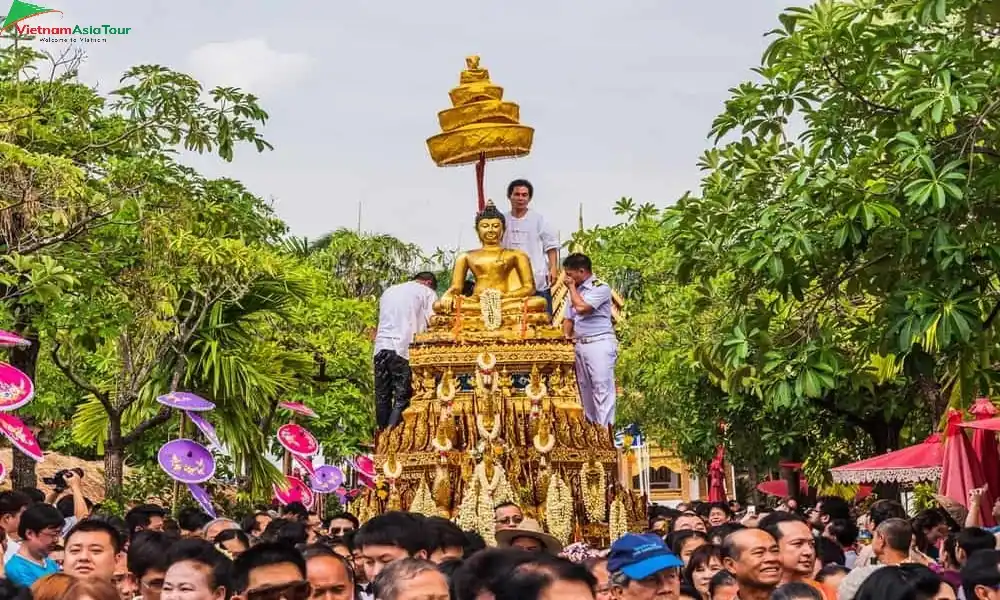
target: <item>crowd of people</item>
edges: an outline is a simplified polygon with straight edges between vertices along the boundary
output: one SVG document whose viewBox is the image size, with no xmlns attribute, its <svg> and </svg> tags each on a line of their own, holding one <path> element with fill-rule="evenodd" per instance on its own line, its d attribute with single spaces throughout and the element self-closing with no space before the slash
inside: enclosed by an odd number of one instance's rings
<svg viewBox="0 0 1000 600">
<path fill-rule="evenodd" d="M 877 500 L 860 516 L 842 498 L 822 497 L 807 511 L 788 501 L 769 512 L 743 508 L 737 503 L 694 503 L 673 508 L 653 507 L 646 532 L 626 534 L 603 549 L 579 542 L 565 546 L 515 504 L 506 503 L 494 508 L 497 547 L 488 547 L 479 534 L 464 531 L 448 519 L 398 511 L 385 513 L 362 524 L 348 512 L 323 520 L 300 504 L 257 511 L 240 519 L 212 518 L 195 508 L 183 509 L 174 520 L 163 507 L 149 503 L 131 508 L 124 519 L 105 515 L 79 494 L 78 483 L 71 483 L 71 493 L 57 500 L 32 489 L 0 492 L 0 527 L 5 555 L 0 600 L 572 600 L 949 600 L 957 598 L 992 600 L 1000 599 L 1000 553 L 995 532 L 975 525 L 979 512 L 960 523 L 944 509 L 928 509 L 910 518 L 898 501 Z M 1000 501 L 993 509 L 1000 521 Z"/>
</svg>

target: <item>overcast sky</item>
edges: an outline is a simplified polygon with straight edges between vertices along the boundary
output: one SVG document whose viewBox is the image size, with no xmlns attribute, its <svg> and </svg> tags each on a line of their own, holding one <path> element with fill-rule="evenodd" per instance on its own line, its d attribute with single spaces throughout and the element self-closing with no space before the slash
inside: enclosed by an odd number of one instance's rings
<svg viewBox="0 0 1000 600">
<path fill-rule="evenodd" d="M 765 45 L 764 32 L 776 27 L 778 12 L 795 0 L 541 0 L 318 1 L 208 0 L 180 4 L 163 0 L 40 0 L 65 14 L 38 17 L 37 24 L 107 24 L 132 28 L 130 35 L 111 38 L 107 44 L 88 44 L 82 77 L 107 92 L 130 64 L 157 63 L 188 72 L 208 86 L 237 85 L 258 94 L 271 117 L 263 134 L 276 148 L 259 156 L 249 148 L 238 151 L 233 164 L 202 157 L 191 162 L 207 174 L 241 179 L 255 193 L 272 199 L 294 234 L 314 237 L 342 226 L 356 227 L 360 201 L 362 229 L 393 234 L 429 249 L 472 244 L 475 203 L 474 167 L 437 168 L 427 154 L 425 139 L 438 132 L 437 112 L 449 106 L 448 91 L 456 85 L 467 55 L 479 53 L 494 82 L 505 88 L 505 99 L 520 103 L 522 122 L 536 129 L 531 156 L 487 164 L 487 193 L 503 208 L 506 182 L 524 176 L 536 185 L 534 208 L 544 213 L 567 239 L 575 228 L 578 206 L 583 203 L 586 226 L 615 222 L 611 207 L 621 196 L 665 206 L 698 183 L 697 158 L 706 146 L 708 129 L 731 87 L 750 77 Z"/>
</svg>

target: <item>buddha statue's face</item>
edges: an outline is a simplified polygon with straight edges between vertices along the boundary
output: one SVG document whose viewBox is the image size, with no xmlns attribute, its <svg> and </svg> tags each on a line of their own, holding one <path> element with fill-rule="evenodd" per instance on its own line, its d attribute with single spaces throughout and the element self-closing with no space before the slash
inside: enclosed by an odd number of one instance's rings
<svg viewBox="0 0 1000 600">
<path fill-rule="evenodd" d="M 502 221 L 497 218 L 486 218 L 479 221 L 476 227 L 478 237 L 482 243 L 495 245 L 500 243 L 502 239 L 504 231 L 504 227 Z"/>
</svg>

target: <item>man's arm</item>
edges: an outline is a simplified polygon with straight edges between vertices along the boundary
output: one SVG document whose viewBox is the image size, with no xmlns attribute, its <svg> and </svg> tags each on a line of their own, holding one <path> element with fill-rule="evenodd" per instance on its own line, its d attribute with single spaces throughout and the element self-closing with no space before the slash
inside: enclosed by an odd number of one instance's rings
<svg viewBox="0 0 1000 600">
<path fill-rule="evenodd" d="M 563 322 L 563 334 L 566 339 L 572 339 L 574 336 L 574 323 L 572 319 L 566 318 Z"/>
<path fill-rule="evenodd" d="M 540 235 L 543 249 L 546 255 L 548 271 L 548 282 L 550 286 L 555 284 L 558 279 L 559 270 L 558 259 L 558 253 L 559 247 L 558 236 L 543 217 L 541 220 Z"/>
</svg>

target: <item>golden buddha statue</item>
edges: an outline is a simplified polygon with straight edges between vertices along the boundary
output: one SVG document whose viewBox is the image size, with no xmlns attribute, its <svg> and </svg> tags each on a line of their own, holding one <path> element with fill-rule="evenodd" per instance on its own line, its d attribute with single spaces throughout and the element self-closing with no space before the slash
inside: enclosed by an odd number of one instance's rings
<svg viewBox="0 0 1000 600">
<path fill-rule="evenodd" d="M 529 257 L 521 250 L 503 248 L 501 244 L 505 229 L 505 217 L 490 200 L 476 218 L 476 232 L 482 246 L 458 256 L 453 273 L 450 287 L 434 305 L 435 314 L 444 317 L 462 315 L 475 318 L 481 315 L 485 318 L 491 309 L 488 305 L 495 305 L 496 317 L 511 317 L 510 321 L 520 318 L 527 314 L 531 323 L 547 322 L 545 299 L 537 296 Z M 462 296 L 462 289 L 469 271 L 475 276 L 475 285 L 471 296 Z M 487 329 L 497 329 L 503 322 L 497 322 L 493 328 L 486 322 Z"/>
</svg>

